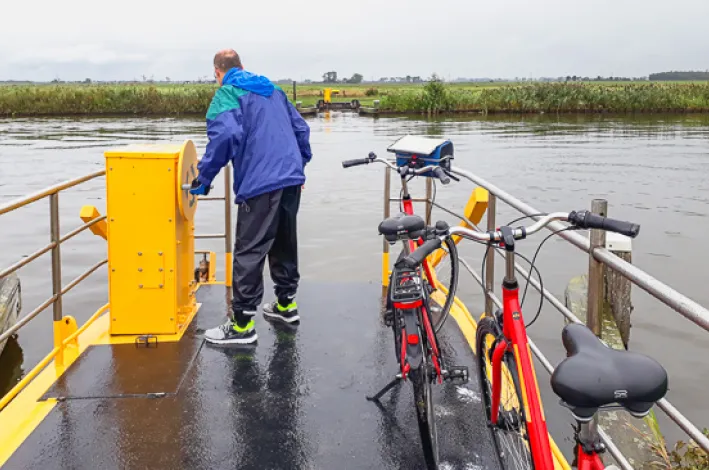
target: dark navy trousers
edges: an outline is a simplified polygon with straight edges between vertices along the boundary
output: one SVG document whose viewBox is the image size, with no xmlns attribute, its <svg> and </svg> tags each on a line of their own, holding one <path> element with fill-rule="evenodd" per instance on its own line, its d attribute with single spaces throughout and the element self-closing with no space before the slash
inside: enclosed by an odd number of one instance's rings
<svg viewBox="0 0 709 470">
<path fill-rule="evenodd" d="M 296 221 L 300 203 L 301 185 L 289 187 L 254 197 L 239 205 L 236 228 L 236 238 L 233 256 L 233 292 L 232 309 L 235 321 L 241 324 L 248 322 L 260 305 L 264 295 L 263 278 L 263 270 L 266 257 L 268 257 L 270 274 L 275 286 L 276 297 L 282 305 L 288 305 L 295 296 L 300 278 L 298 267 L 297 227 Z"/>
</svg>

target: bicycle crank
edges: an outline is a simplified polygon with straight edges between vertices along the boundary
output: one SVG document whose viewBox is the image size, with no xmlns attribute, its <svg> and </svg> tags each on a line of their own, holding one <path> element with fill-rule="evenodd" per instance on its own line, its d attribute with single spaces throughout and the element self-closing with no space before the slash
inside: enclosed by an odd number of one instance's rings
<svg viewBox="0 0 709 470">
<path fill-rule="evenodd" d="M 452 382 L 458 384 L 465 384 L 469 382 L 469 377 L 468 368 L 465 366 L 453 366 L 441 371 L 444 380 Z"/>
</svg>

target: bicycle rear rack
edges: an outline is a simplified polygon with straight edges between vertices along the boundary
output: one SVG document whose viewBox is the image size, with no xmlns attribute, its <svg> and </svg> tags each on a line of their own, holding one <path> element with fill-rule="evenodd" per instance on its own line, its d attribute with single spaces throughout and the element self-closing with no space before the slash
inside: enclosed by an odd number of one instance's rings
<svg viewBox="0 0 709 470">
<path fill-rule="evenodd" d="M 395 269 L 392 278 L 391 301 L 395 303 L 411 303 L 423 299 L 423 285 L 420 273 L 416 270 L 402 269 L 399 270 Z"/>
</svg>

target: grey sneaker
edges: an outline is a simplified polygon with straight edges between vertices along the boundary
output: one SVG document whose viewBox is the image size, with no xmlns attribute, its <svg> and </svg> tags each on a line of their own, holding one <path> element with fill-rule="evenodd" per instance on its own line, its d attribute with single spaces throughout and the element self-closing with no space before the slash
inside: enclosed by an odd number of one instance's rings
<svg viewBox="0 0 709 470">
<path fill-rule="evenodd" d="M 264 315 L 270 318 L 278 319 L 288 323 L 292 323 L 300 320 L 298 313 L 297 304 L 294 300 L 288 306 L 281 306 L 278 301 L 274 301 L 263 305 Z"/>
<path fill-rule="evenodd" d="M 245 327 L 241 328 L 235 323 L 230 320 L 222 325 L 205 331 L 205 340 L 211 343 L 218 344 L 249 344 L 257 341 L 257 335 L 255 329 L 255 323 L 252 319 Z"/>
</svg>

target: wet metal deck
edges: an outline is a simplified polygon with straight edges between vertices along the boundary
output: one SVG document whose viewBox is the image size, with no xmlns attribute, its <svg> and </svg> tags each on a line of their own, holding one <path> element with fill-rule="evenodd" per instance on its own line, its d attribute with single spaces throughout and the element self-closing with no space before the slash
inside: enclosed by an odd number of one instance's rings
<svg viewBox="0 0 709 470">
<path fill-rule="evenodd" d="M 298 294 L 302 321 L 295 332 L 257 318 L 258 345 L 254 348 L 214 348 L 201 340 L 201 331 L 225 320 L 225 289 L 221 286 L 204 286 L 197 292 L 202 308 L 181 342 L 146 349 L 133 345 L 93 346 L 45 396 L 63 398 L 3 467 L 9 469 L 113 469 L 136 468 L 257 469 L 412 469 L 424 468 L 410 385 L 405 384 L 382 399 L 384 411 L 364 398 L 385 384 L 396 370 L 390 329 L 383 327 L 378 315 L 380 288 L 377 284 L 304 284 Z M 468 384 L 435 386 L 442 469 L 497 469 L 485 424 L 475 373 Z M 465 365 L 474 371 L 473 354 L 452 318 L 444 329 L 440 341 L 452 364 Z"/>
</svg>

